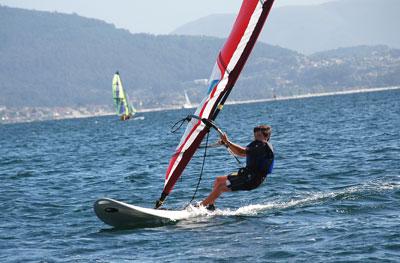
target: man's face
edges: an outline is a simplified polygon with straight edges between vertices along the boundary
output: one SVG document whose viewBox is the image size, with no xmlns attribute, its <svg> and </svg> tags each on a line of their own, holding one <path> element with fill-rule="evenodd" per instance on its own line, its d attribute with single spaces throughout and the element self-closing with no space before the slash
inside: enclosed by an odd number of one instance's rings
<svg viewBox="0 0 400 263">
<path fill-rule="evenodd" d="M 259 130 L 254 132 L 254 136 L 255 140 L 262 141 L 264 141 L 266 139 L 262 132 L 262 131 Z"/>
</svg>

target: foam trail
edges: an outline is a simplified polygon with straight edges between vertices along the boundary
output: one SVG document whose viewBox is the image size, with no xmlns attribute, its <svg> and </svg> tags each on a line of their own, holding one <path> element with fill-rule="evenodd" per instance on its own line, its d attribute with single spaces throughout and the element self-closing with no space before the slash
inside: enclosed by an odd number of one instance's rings
<svg viewBox="0 0 400 263">
<path fill-rule="evenodd" d="M 208 211 L 205 207 L 196 207 L 190 206 L 191 216 L 195 217 L 207 215 L 214 216 L 216 215 L 221 216 L 252 216 L 268 210 L 279 210 L 302 206 L 334 199 L 345 197 L 359 193 L 372 192 L 378 193 L 393 190 L 400 189 L 400 182 L 369 182 L 362 185 L 347 187 L 341 190 L 329 192 L 322 192 L 308 193 L 306 197 L 298 199 L 292 199 L 288 201 L 278 201 L 268 202 L 264 204 L 254 204 L 241 207 L 235 210 L 227 209 L 222 209 L 224 210 L 217 209 L 213 212 Z"/>
</svg>

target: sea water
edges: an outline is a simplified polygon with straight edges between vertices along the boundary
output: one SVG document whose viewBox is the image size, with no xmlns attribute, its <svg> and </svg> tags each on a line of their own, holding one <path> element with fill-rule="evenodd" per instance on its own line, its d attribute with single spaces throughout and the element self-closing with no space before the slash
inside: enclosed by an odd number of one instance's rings
<svg viewBox="0 0 400 263">
<path fill-rule="evenodd" d="M 92 207 L 95 200 L 102 197 L 108 197 L 145 207 L 152 207 L 161 193 L 169 160 L 183 132 L 170 133 L 170 127 L 178 120 L 192 113 L 193 109 L 138 113 L 136 119 L 122 122 L 115 116 L 16 124 L 0 125 L 0 262 L 95 262 L 222 261 L 288 262 L 292 261 L 323 262 L 400 262 L 400 90 L 389 91 L 226 106 L 216 120 L 232 141 L 246 146 L 252 139 L 252 127 L 261 124 L 270 124 L 273 129 L 272 142 L 276 154 L 275 169 L 261 187 L 253 191 L 226 193 L 216 202 L 217 210 L 214 215 L 200 216 L 158 227 L 153 226 L 130 229 L 115 229 L 104 224 L 95 215 Z M 224 148 L 209 148 L 196 201 L 202 200 L 210 191 L 215 177 L 235 171 L 239 166 Z M 192 196 L 198 180 L 205 149 L 199 149 L 166 202 L 165 207 L 179 209 L 185 206 Z M 213 131 L 208 142 L 218 140 Z"/>
</svg>

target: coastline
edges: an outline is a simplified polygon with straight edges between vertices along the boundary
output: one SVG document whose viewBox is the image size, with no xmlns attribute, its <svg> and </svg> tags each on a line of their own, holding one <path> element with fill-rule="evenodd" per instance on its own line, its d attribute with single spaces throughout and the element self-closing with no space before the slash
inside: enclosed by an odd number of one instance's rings
<svg viewBox="0 0 400 263">
<path fill-rule="evenodd" d="M 311 93 L 300 95 L 289 96 L 285 96 L 274 98 L 263 99 L 253 100 L 244 100 L 236 101 L 228 99 L 225 105 L 232 105 L 245 104 L 265 102 L 291 100 L 308 98 L 317 97 L 331 96 L 340 95 L 344 95 L 361 93 L 378 92 L 394 90 L 400 90 L 400 86 L 389 86 L 391 87 L 369 88 L 363 88 L 351 90 L 341 91 L 330 92 L 318 93 Z M 170 110 L 179 110 L 184 108 L 176 106 L 174 107 L 152 108 L 142 109 L 138 110 L 137 113 L 144 112 L 152 112 Z M 188 109 L 193 109 L 197 108 L 198 104 L 193 104 L 193 107 Z"/>
<path fill-rule="evenodd" d="M 63 116 L 63 115 L 58 112 L 48 116 L 42 118 L 38 118 L 26 119 L 29 118 L 29 114 L 27 118 L 5 119 L 4 118 L 0 120 L 0 124 L 7 124 L 24 123 L 57 120 L 76 119 L 96 117 L 107 116 L 111 116 L 115 114 L 101 107 L 94 112 L 89 112 L 86 107 L 79 109 L 74 109 L 68 106 L 65 111 L 69 114 Z M 311 93 L 299 95 L 279 97 L 273 98 L 253 100 L 244 100 L 236 101 L 228 100 L 224 105 L 230 105 L 245 104 L 267 102 L 290 100 L 318 97 L 341 95 L 345 95 L 361 93 L 380 92 L 385 91 L 396 90 L 400 90 L 400 86 L 389 86 L 391 87 L 367 88 L 362 88 L 350 90 L 342 91 L 329 92 L 319 93 Z M 183 107 L 175 106 L 168 107 L 150 108 L 138 109 L 136 113 L 156 112 L 161 111 L 174 110 L 178 110 L 183 109 Z M 193 109 L 199 105 L 197 104 L 193 104 Z M 0 111 L 0 112 L 5 109 L 3 107 Z M 55 109 L 59 109 L 59 107 Z"/>
<path fill-rule="evenodd" d="M 301 95 L 287 96 L 274 98 L 264 99 L 255 100 L 233 101 L 228 101 L 224 104 L 229 105 L 243 104 L 256 103 L 263 102 L 280 101 L 289 100 L 300 99 L 316 97 L 332 96 L 339 95 L 344 95 L 361 93 L 378 92 L 394 90 L 400 90 L 400 86 L 389 86 L 391 87 L 371 88 L 365 88 L 352 90 L 340 91 L 333 92 L 315 93 L 310 93 Z"/>
</svg>

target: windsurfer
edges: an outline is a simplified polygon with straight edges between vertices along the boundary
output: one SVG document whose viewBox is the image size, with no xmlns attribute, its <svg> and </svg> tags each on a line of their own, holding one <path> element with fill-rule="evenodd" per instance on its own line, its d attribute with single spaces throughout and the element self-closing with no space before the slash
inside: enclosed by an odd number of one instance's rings
<svg viewBox="0 0 400 263">
<path fill-rule="evenodd" d="M 130 119 L 130 115 L 123 114 L 125 115 L 121 115 L 120 119 L 123 121 Z"/>
<path fill-rule="evenodd" d="M 266 125 L 261 125 L 254 128 L 254 141 L 245 147 L 241 146 L 230 141 L 225 133 L 221 136 L 220 143 L 226 145 L 234 155 L 241 157 L 246 157 L 246 167 L 240 168 L 238 171 L 226 176 L 218 176 L 215 181 L 212 192 L 200 204 L 210 210 L 215 210 L 214 202 L 223 192 L 244 190 L 249 191 L 258 187 L 272 171 L 274 160 L 274 155 L 273 148 L 269 141 L 271 136 L 272 130 L 270 126 Z"/>
</svg>

